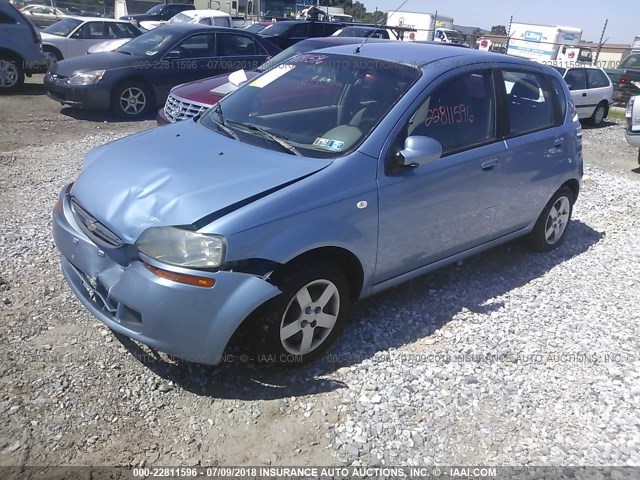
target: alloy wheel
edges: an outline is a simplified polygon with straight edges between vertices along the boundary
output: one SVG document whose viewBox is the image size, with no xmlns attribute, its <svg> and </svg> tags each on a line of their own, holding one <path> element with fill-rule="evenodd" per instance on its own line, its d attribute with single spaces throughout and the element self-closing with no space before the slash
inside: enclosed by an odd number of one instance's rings
<svg viewBox="0 0 640 480">
<path fill-rule="evenodd" d="M 7 60 L 0 60 L 0 88 L 10 88 L 16 85 L 18 81 L 19 75 L 18 70 L 14 62 Z"/>
<path fill-rule="evenodd" d="M 147 99 L 144 91 L 137 87 L 131 87 L 124 89 L 120 97 L 119 101 L 121 109 L 124 113 L 131 115 L 136 115 L 141 113 L 145 108 L 147 104 Z"/>
<path fill-rule="evenodd" d="M 561 238 L 567 226 L 570 214 L 570 202 L 568 198 L 564 196 L 560 196 L 556 201 L 549 212 L 545 226 L 545 237 L 548 244 L 552 245 L 558 242 Z"/>
<path fill-rule="evenodd" d="M 295 355 L 306 355 L 320 346 L 328 338 L 336 323 L 340 310 L 340 294 L 336 285 L 329 280 L 322 279 L 311 282 L 302 287 L 289 302 L 280 322 L 280 338 L 283 348 L 288 352 Z"/>
<path fill-rule="evenodd" d="M 601 123 L 603 121 L 604 117 L 605 111 L 604 107 L 600 106 L 598 106 L 594 114 L 594 123 L 597 125 Z"/>
</svg>

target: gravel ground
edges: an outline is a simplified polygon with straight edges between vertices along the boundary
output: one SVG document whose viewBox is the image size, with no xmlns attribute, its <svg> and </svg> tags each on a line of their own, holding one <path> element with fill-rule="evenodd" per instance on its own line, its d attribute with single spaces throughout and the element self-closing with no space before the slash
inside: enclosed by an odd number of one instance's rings
<svg viewBox="0 0 640 480">
<path fill-rule="evenodd" d="M 340 341 L 325 359 L 308 367 L 286 370 L 234 363 L 213 368 L 177 362 L 110 332 L 85 311 L 64 284 L 51 234 L 50 210 L 60 187 L 77 175 L 86 150 L 153 123 L 105 124 L 65 116 L 58 127 L 58 142 L 33 142 L 43 121 L 60 117 L 58 108 L 15 126 L 16 113 L 6 107 L 18 99 L 0 99 L 0 109 L 11 121 L 0 119 L 0 135 L 12 135 L 12 147 L 0 149 L 0 337 L 0 465 L 308 465 L 357 464 L 640 465 L 640 358 L 639 349 L 640 257 L 636 251 L 640 228 L 640 181 L 634 151 L 626 147 L 620 126 L 613 123 L 598 129 L 585 129 L 586 177 L 565 245 L 551 254 L 533 254 L 516 241 L 372 298 L 358 305 Z"/>
</svg>

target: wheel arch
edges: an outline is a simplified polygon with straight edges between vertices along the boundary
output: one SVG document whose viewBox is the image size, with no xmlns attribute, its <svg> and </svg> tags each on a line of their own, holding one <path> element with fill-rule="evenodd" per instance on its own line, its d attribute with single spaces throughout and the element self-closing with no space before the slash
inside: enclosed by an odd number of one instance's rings
<svg viewBox="0 0 640 480">
<path fill-rule="evenodd" d="M 0 47 L 0 56 L 2 55 L 6 55 L 10 57 L 12 57 L 18 61 L 24 62 L 24 60 L 22 56 L 17 52 L 9 48 L 5 47 Z"/>
<path fill-rule="evenodd" d="M 571 191 L 573 195 L 573 198 L 574 202 L 576 201 L 580 192 L 580 185 L 577 179 L 569 179 L 560 186 L 558 190 L 563 188 L 564 187 L 568 187 Z"/>
<path fill-rule="evenodd" d="M 45 51 L 49 50 L 51 51 L 55 54 L 58 60 L 63 60 L 64 58 L 60 49 L 56 46 L 50 43 L 43 43 L 42 47 L 44 52 Z"/>
<path fill-rule="evenodd" d="M 274 270 L 273 275 L 277 277 L 291 268 L 295 268 L 310 259 L 332 264 L 344 274 L 349 288 L 349 293 L 352 301 L 357 301 L 360 297 L 364 284 L 364 270 L 360 259 L 352 252 L 343 247 L 333 246 L 322 246 L 304 252 L 294 257 L 285 263 L 281 264 Z"/>
</svg>

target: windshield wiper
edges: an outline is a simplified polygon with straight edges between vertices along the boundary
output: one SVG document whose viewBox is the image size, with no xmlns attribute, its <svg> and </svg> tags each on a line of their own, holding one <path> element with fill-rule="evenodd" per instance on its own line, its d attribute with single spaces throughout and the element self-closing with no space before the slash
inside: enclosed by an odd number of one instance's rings
<svg viewBox="0 0 640 480">
<path fill-rule="evenodd" d="M 257 125 L 238 122 L 232 122 L 253 132 L 257 132 L 267 137 L 277 144 L 281 146 L 283 150 L 285 150 L 292 155 L 303 156 L 296 148 L 281 137 L 272 133 L 265 129 Z"/>
<path fill-rule="evenodd" d="M 214 110 L 218 115 L 219 119 L 218 121 L 214 120 L 219 130 L 223 132 L 228 136 L 233 139 L 238 140 L 239 139 L 238 135 L 225 125 L 224 117 L 222 112 L 222 108 L 218 102 Z"/>
</svg>

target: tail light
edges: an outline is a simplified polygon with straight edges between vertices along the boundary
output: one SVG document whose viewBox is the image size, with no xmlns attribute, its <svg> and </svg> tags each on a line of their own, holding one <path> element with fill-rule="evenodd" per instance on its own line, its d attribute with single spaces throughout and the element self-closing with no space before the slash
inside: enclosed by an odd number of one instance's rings
<svg viewBox="0 0 640 480">
<path fill-rule="evenodd" d="M 628 128 L 631 129 L 632 125 L 632 115 L 635 97 L 631 97 L 628 102 L 627 107 L 625 113 L 625 117 L 627 124 Z"/>
<path fill-rule="evenodd" d="M 626 75 L 623 74 L 620 79 L 619 83 L 622 87 L 622 85 L 626 85 L 628 83 L 628 79 Z"/>
</svg>

